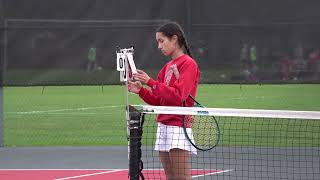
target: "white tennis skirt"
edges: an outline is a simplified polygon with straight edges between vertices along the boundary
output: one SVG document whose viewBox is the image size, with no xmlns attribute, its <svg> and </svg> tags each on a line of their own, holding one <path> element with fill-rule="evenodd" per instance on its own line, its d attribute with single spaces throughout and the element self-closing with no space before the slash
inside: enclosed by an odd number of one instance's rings
<svg viewBox="0 0 320 180">
<path fill-rule="evenodd" d="M 158 123 L 157 133 L 156 135 L 155 150 L 157 151 L 161 151 L 168 152 L 172 149 L 178 148 L 179 149 L 186 150 L 193 154 L 197 155 L 197 150 L 189 141 L 186 136 L 185 136 L 183 127 L 165 125 L 161 123 Z M 194 144 L 194 140 L 191 127 L 186 129 L 188 135 Z"/>
</svg>

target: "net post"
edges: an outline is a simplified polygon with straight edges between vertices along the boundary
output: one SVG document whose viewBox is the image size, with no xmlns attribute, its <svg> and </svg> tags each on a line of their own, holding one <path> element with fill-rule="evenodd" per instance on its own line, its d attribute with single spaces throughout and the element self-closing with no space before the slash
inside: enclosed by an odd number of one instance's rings
<svg viewBox="0 0 320 180">
<path fill-rule="evenodd" d="M 128 124 L 129 132 L 129 174 L 130 180 L 139 180 L 139 177 L 144 178 L 142 174 L 143 165 L 141 159 L 141 147 L 142 129 L 143 117 L 140 112 L 133 107 L 129 105 L 129 122 Z"/>
</svg>

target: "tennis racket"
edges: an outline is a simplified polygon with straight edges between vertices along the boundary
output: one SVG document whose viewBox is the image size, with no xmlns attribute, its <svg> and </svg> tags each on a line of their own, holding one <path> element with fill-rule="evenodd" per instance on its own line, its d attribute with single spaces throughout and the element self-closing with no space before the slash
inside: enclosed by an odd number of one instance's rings
<svg viewBox="0 0 320 180">
<path fill-rule="evenodd" d="M 207 151 L 212 149 L 218 145 L 220 138 L 220 130 L 218 124 L 218 123 L 215 117 L 211 115 L 196 115 L 190 116 L 192 115 L 186 115 L 188 116 L 184 116 L 184 131 L 185 135 L 190 143 L 197 149 L 203 151 Z M 190 94 L 189 96 L 194 102 L 194 106 L 196 107 L 200 107 L 205 108 L 201 104 L 194 99 Z M 187 131 L 188 127 L 192 129 L 192 133 L 188 133 Z M 185 103 L 184 101 L 184 105 L 185 107 Z"/>
</svg>

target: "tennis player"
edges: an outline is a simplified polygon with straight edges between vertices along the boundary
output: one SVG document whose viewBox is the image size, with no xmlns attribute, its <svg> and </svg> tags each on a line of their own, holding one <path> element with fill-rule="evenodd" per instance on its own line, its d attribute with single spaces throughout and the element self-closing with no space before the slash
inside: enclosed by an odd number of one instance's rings
<svg viewBox="0 0 320 180">
<path fill-rule="evenodd" d="M 193 106 L 193 100 L 187 96 L 191 95 L 195 98 L 200 74 L 198 66 L 194 59 L 192 57 L 183 31 L 180 25 L 175 22 L 170 22 L 160 27 L 159 28 L 156 33 L 156 39 L 159 49 L 165 56 L 169 56 L 171 60 L 165 64 L 158 74 L 157 80 L 152 79 L 148 74 L 141 70 L 138 70 L 136 74 L 133 75 L 135 81 L 128 82 L 129 91 L 137 94 L 147 103 L 151 105 L 162 106 L 184 106 L 184 101 L 186 106 Z M 156 142 L 155 146 L 155 150 L 159 151 L 160 160 L 165 172 L 167 179 L 184 180 L 191 179 L 191 168 L 189 163 L 191 154 L 197 154 L 196 150 L 190 143 L 185 136 L 183 129 L 183 116 L 179 115 L 158 115 L 157 118 L 158 125 Z M 193 138 L 191 128 L 186 128 L 190 136 L 188 136 Z M 145 88 L 142 84 L 146 84 L 150 88 Z"/>
</svg>

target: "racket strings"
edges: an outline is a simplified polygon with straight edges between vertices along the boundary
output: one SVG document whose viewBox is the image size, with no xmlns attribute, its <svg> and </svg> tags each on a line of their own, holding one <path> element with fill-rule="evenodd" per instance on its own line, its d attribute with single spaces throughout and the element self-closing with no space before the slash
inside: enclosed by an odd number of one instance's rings
<svg viewBox="0 0 320 180">
<path fill-rule="evenodd" d="M 197 147 L 200 149 L 205 149 L 203 150 L 210 149 L 218 144 L 218 142 L 219 130 L 217 126 L 217 124 L 213 116 L 193 116 L 192 127 L 193 136 L 195 145 Z"/>
</svg>

